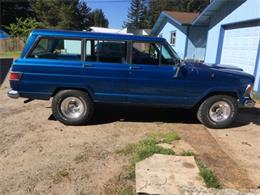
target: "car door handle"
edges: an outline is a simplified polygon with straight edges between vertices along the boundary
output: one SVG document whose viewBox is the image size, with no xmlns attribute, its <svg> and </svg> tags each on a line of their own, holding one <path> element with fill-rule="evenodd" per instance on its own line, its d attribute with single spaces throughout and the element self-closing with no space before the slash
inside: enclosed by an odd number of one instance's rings
<svg viewBox="0 0 260 195">
<path fill-rule="evenodd" d="M 137 69 L 141 69 L 141 67 L 139 66 L 130 66 L 130 70 Z"/>
</svg>

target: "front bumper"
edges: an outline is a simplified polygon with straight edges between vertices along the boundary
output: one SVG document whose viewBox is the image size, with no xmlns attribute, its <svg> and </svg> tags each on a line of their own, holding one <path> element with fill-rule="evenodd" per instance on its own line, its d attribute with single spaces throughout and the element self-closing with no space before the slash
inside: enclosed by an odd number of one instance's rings
<svg viewBox="0 0 260 195">
<path fill-rule="evenodd" d="M 8 96 L 9 97 L 15 99 L 19 98 L 20 96 L 19 92 L 14 90 L 10 90 L 10 92 L 9 90 L 7 94 Z"/>
</svg>

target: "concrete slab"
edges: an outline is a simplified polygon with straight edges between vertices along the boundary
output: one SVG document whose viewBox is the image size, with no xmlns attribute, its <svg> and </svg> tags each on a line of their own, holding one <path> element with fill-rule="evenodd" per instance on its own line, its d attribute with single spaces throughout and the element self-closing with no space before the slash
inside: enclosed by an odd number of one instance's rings
<svg viewBox="0 0 260 195">
<path fill-rule="evenodd" d="M 197 166 L 193 156 L 176 156 L 170 155 L 154 154 L 154 155 L 136 164 L 136 192 L 139 193 L 153 194 L 168 195 L 177 195 L 181 193 L 181 187 L 187 186 L 192 187 L 196 187 L 203 188 L 205 187 L 204 183 L 202 179 L 199 175 L 199 170 Z"/>
</svg>

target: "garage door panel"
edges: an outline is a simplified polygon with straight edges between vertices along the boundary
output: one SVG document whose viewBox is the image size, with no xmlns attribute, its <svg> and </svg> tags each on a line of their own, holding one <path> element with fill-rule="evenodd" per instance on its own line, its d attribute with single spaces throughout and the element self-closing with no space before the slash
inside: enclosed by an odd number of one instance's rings
<svg viewBox="0 0 260 195">
<path fill-rule="evenodd" d="M 253 74 L 254 72 L 255 67 L 256 63 L 256 58 L 258 51 L 260 35 L 260 26 L 254 26 L 252 27 L 229 29 L 225 30 L 222 50 L 221 59 L 221 64 L 225 64 L 238 66 L 248 73 Z"/>
</svg>

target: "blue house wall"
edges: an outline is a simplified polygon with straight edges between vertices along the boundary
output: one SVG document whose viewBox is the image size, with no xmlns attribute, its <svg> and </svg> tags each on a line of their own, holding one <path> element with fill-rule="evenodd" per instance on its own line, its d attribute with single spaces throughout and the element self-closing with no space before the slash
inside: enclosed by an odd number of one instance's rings
<svg viewBox="0 0 260 195">
<path fill-rule="evenodd" d="M 208 35 L 206 51 L 205 62 L 210 63 L 220 63 L 221 56 L 223 43 L 223 39 L 225 34 L 225 26 L 231 24 L 238 24 L 242 22 L 249 22 L 255 19 L 260 19 L 260 0 L 248 0 L 243 3 L 237 7 L 238 2 L 234 1 L 228 1 L 225 6 L 218 10 L 215 14 L 211 16 L 210 21 Z M 256 68 L 255 74 L 256 80 L 254 89 L 260 91 L 260 79 L 259 56 L 256 62 Z M 258 57 L 260 52 L 258 48 Z"/>
<path fill-rule="evenodd" d="M 260 94 L 260 42 L 259 40 L 258 51 L 257 57 L 256 62 L 255 76 L 254 74 L 255 78 L 255 83 L 254 90 L 258 92 L 259 96 Z"/>
<path fill-rule="evenodd" d="M 194 19 L 190 25 L 180 23 L 180 22 L 166 13 L 162 12 L 152 30 L 153 35 L 160 35 L 170 42 L 171 32 L 176 30 L 176 44 L 172 46 L 182 59 L 200 60 L 209 63 L 221 63 L 238 66 L 247 72 L 255 76 L 254 90 L 258 91 L 260 96 L 260 40 L 258 40 L 260 36 L 260 0 L 212 0 L 208 6 L 199 16 Z"/>
<path fill-rule="evenodd" d="M 173 21 L 167 21 L 163 27 L 158 33 L 158 35 L 162 36 L 164 38 L 170 43 L 171 33 L 172 31 L 176 31 L 176 41 L 175 45 L 170 44 L 173 48 L 182 59 L 185 59 L 200 60 L 204 61 L 205 55 L 206 46 L 207 38 L 207 32 L 208 28 L 206 27 L 192 26 L 184 25 L 180 25 L 176 23 Z"/>
<path fill-rule="evenodd" d="M 187 34 L 188 36 L 188 41 L 186 51 L 185 59 L 189 59 L 196 60 L 204 61 L 206 49 L 207 39 L 207 35 L 208 27 L 192 26 L 188 26 Z"/>
<path fill-rule="evenodd" d="M 187 38 L 186 33 L 187 35 L 187 26 L 182 26 L 172 21 L 167 21 L 163 28 L 162 29 L 158 34 L 159 35 L 166 39 L 168 42 L 169 44 L 170 42 L 171 36 L 171 32 L 174 31 L 176 31 L 176 40 L 175 45 L 171 45 L 176 52 L 182 59 L 185 57 L 185 53 Z"/>
<path fill-rule="evenodd" d="M 228 2 L 223 9 L 220 9 L 216 14 L 211 17 L 211 20 L 208 33 L 207 49 L 206 54 L 205 61 L 209 63 L 215 63 L 218 58 L 217 54 L 218 46 L 219 41 L 223 35 L 223 25 L 244 21 L 248 21 L 254 19 L 260 18 L 260 0 L 247 0 L 247 1 L 233 11 L 233 7 L 235 6 L 235 2 L 233 1 Z"/>
</svg>

